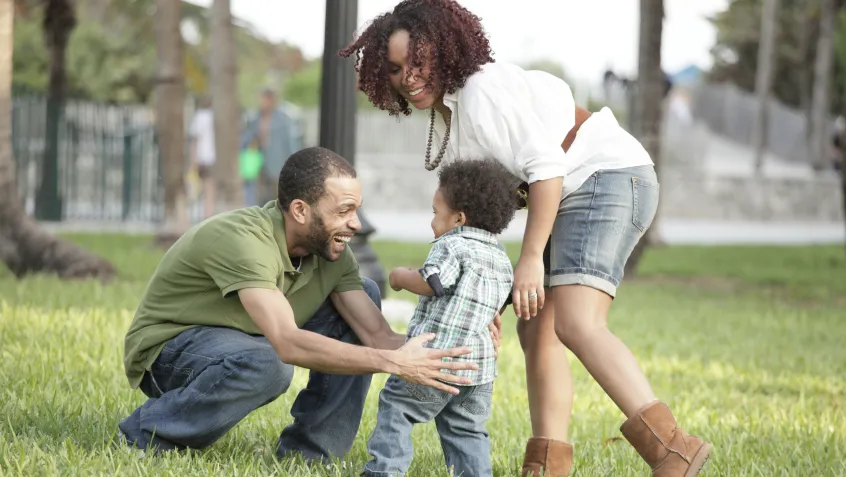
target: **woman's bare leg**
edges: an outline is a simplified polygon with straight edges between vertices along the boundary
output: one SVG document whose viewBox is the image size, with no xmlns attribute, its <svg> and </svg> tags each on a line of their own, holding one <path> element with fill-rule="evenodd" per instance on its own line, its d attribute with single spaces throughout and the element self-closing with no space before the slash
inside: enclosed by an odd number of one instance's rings
<svg viewBox="0 0 846 477">
<path fill-rule="evenodd" d="M 517 327 L 518 334 L 525 358 L 527 387 L 533 435 L 567 442 L 570 418 L 573 402 L 573 384 L 565 349 L 555 334 L 555 317 L 552 297 L 553 293 L 552 289 L 546 288 L 547 305 L 533 318 L 527 321 L 519 319 Z"/>
<path fill-rule="evenodd" d="M 607 324 L 607 317 L 612 301 L 607 293 L 580 284 L 554 287 L 555 319 L 555 331 L 560 341 L 578 357 L 587 370 L 627 417 L 631 417 L 642 407 L 656 399 L 653 391 L 644 373 L 631 352 L 623 342 L 609 331 Z"/>
</svg>

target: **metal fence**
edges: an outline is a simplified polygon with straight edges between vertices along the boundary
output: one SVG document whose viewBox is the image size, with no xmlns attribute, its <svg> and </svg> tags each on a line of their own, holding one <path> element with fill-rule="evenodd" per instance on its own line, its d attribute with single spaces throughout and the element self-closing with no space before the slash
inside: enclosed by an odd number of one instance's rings
<svg viewBox="0 0 846 477">
<path fill-rule="evenodd" d="M 758 100 L 754 95 L 730 84 L 703 84 L 694 90 L 693 99 L 693 111 L 696 118 L 706 123 L 712 131 L 743 144 L 752 145 L 753 128 L 757 122 Z M 791 161 L 810 162 L 812 157 L 807 137 L 808 119 L 802 111 L 772 100 L 769 109 L 769 120 L 766 148 L 775 155 Z M 828 130 L 823 133 L 827 137 L 834 128 L 833 117 L 826 125 Z"/>
<path fill-rule="evenodd" d="M 711 132 L 744 146 L 753 147 L 753 131 L 758 119 L 758 99 L 754 94 L 728 83 L 716 83 L 699 82 L 680 86 L 685 90 L 690 101 L 689 108 L 694 122 L 705 124 Z M 798 164 L 811 164 L 812 156 L 808 139 L 809 120 L 802 111 L 772 99 L 769 104 L 768 127 L 765 147 L 768 152 L 781 160 Z M 605 102 L 614 109 L 626 127 L 630 126 L 629 121 L 621 119 L 628 116 L 632 97 L 618 85 L 611 85 L 604 90 Z M 835 118 L 829 118 L 824 136 L 829 137 L 835 129 Z"/>
<path fill-rule="evenodd" d="M 58 176 L 63 220 L 160 223 L 164 213 L 162 172 L 156 140 L 153 111 L 145 106 L 118 106 L 79 101 L 68 101 L 59 125 Z M 691 89 L 693 126 L 673 121 L 665 114 L 663 163 L 702 168 L 708 163 L 726 169 L 746 170 L 753 154 L 742 147 L 749 143 L 751 126 L 754 122 L 754 98 L 730 86 L 701 84 Z M 365 180 L 368 197 L 384 199 L 385 203 L 414 207 L 429 201 L 428 191 L 434 185 L 413 178 L 420 169 L 429 119 L 424 113 L 398 119 L 376 110 L 364 109 L 358 112 L 356 132 L 356 166 Z M 15 95 L 13 114 L 13 146 L 17 164 L 17 181 L 27 212 L 34 214 L 45 149 L 46 98 L 38 95 Z M 782 105 L 774 104 L 771 110 L 769 150 L 783 159 L 785 169 L 807 167 L 809 155 L 804 137 L 805 117 Z M 296 111 L 306 146 L 318 144 L 318 109 Z M 630 98 L 620 92 L 607 100 L 625 126 Z M 189 214 L 193 221 L 202 217 L 202 203 L 193 196 Z M 723 143 L 736 145 L 729 154 L 712 150 Z M 192 116 L 192 107 L 186 106 L 186 127 Z"/>
<path fill-rule="evenodd" d="M 58 193 L 63 220 L 87 220 L 160 222 L 163 210 L 162 176 L 154 127 L 154 119 L 150 109 L 139 106 L 120 106 L 70 100 L 66 104 L 59 122 L 58 155 Z M 28 213 L 33 215 L 44 163 L 47 101 L 43 95 L 16 95 L 13 101 L 12 139 L 17 171 L 17 182 L 23 203 Z"/>
</svg>

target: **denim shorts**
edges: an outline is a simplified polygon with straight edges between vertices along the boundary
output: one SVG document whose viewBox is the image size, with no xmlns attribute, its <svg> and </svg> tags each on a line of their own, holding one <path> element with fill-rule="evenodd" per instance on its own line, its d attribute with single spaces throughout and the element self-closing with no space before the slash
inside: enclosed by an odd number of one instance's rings
<svg viewBox="0 0 846 477">
<path fill-rule="evenodd" d="M 622 279 L 625 265 L 633 249 L 651 225 L 656 214 L 659 201 L 659 183 L 653 165 L 616 169 L 601 170 L 594 173 L 576 190 L 562 200 L 550 239 L 544 252 L 545 285 L 551 287 L 576 284 L 592 287 L 614 297 Z"/>
</svg>

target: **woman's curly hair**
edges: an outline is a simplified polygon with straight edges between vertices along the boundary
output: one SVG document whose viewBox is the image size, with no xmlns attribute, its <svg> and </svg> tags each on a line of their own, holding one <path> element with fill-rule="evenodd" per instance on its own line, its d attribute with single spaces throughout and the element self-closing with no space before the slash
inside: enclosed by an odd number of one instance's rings
<svg viewBox="0 0 846 477">
<path fill-rule="evenodd" d="M 410 35 L 410 65 L 420 67 L 425 63 L 430 52 L 430 78 L 427 78 L 427 90 L 453 93 L 464 86 L 468 77 L 480 70 L 480 66 L 494 61 L 488 39 L 479 18 L 454 0 L 404 0 L 390 12 L 376 17 L 354 42 L 339 52 L 341 57 L 356 56 L 355 68 L 359 75 L 359 88 L 377 108 L 389 111 L 391 115 L 410 114 L 411 110 L 406 99 L 392 91 L 389 81 L 389 66 L 387 58 L 388 39 L 396 30 L 407 30 Z"/>
<path fill-rule="evenodd" d="M 494 234 L 498 234 L 505 230 L 514 217 L 518 207 L 517 196 L 510 185 L 512 176 L 500 163 L 492 159 L 457 160 L 442 167 L 439 172 L 439 187 L 446 203 L 453 211 L 465 213 L 467 226 L 482 229 Z"/>
</svg>

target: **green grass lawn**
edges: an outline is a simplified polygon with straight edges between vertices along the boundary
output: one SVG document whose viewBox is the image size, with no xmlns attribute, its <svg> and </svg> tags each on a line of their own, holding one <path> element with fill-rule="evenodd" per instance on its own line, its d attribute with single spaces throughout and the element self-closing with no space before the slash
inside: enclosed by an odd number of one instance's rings
<svg viewBox="0 0 846 477">
<path fill-rule="evenodd" d="M 685 428 L 714 442 L 715 452 L 704 475 L 747 476 L 846 476 L 846 259 L 842 246 L 781 248 L 726 247 L 722 248 L 672 247 L 652 250 L 645 257 L 639 278 L 625 282 L 611 311 L 610 326 L 638 355 L 658 395 L 669 403 Z M 215 445 L 203 451 L 141 460 L 115 444 L 116 424 L 145 399 L 140 391 L 129 390 L 122 368 L 123 337 L 141 293 L 162 252 L 151 250 L 149 237 L 75 235 L 70 238 L 110 259 L 119 267 L 120 279 L 106 287 L 94 282 L 66 283 L 40 275 L 17 283 L 4 268 L 0 274 L 0 475 L 310 475 L 357 476 L 366 460 L 366 441 L 375 423 L 377 395 L 387 377 L 374 378 L 359 436 L 345 463 L 332 470 L 310 470 L 298 461 L 276 461 L 271 451 L 279 431 L 290 421 L 289 408 L 307 375 L 300 369 L 290 391 L 276 401 L 252 414 Z M 576 385 L 571 437 L 576 447 L 575 476 L 646 476 L 649 471 L 620 435 L 621 414 L 577 361 L 571 359 Z M 505 318 L 504 337 L 490 429 L 495 475 L 517 476 L 525 440 L 530 434 L 522 355 L 514 329 L 515 317 L 509 312 Z M 414 436 L 416 454 L 409 476 L 447 476 L 433 423 L 416 428 Z M 376 243 L 383 266 L 418 265 L 428 250 L 427 245 Z M 515 257 L 520 246 L 510 244 L 509 251 Z"/>
</svg>

